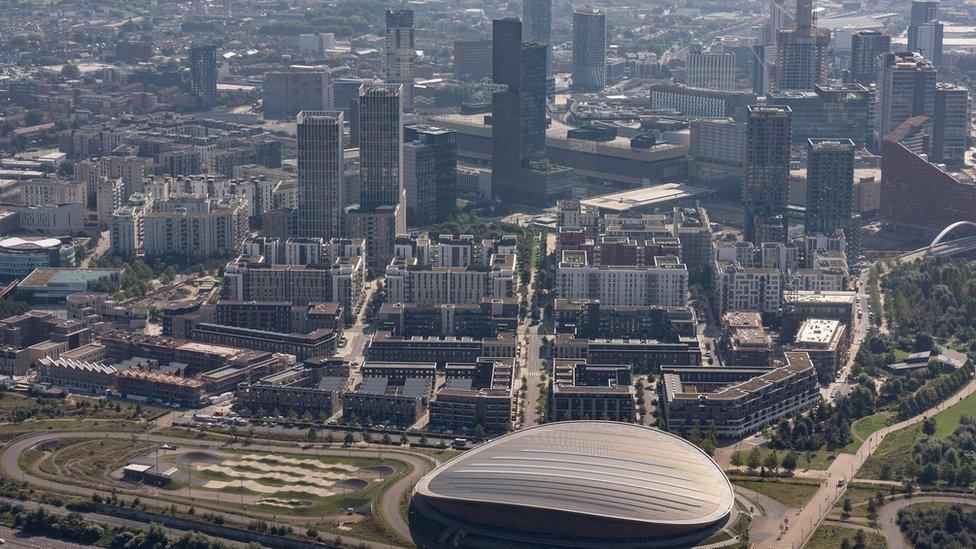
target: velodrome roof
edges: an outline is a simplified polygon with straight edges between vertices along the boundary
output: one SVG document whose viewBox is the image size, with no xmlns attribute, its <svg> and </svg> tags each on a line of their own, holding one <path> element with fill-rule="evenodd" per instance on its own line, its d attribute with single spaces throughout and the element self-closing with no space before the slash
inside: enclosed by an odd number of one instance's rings
<svg viewBox="0 0 976 549">
<path fill-rule="evenodd" d="M 574 421 L 547 424 L 511 433 L 469 451 L 425 476 L 415 488 L 420 495 L 462 506 L 468 501 L 505 507 L 580 514 L 583 521 L 587 516 L 652 525 L 692 526 L 708 524 L 727 516 L 734 503 L 732 487 L 726 476 L 709 456 L 682 438 L 656 429 L 627 423 L 599 421 Z"/>
</svg>

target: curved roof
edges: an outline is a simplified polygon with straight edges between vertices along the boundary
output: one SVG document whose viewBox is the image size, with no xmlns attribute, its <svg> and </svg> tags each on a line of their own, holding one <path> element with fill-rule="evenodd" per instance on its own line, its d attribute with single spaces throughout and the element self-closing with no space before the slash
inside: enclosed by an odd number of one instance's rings
<svg viewBox="0 0 976 549">
<path fill-rule="evenodd" d="M 734 503 L 732 486 L 720 467 L 700 449 L 678 436 L 656 429 L 633 424 L 601 421 L 574 421 L 553 423 L 514 432 L 471 450 L 426 475 L 416 486 L 417 494 L 435 499 L 485 503 L 564 512 L 638 523 L 673 525 L 709 524 L 728 515 Z"/>
<path fill-rule="evenodd" d="M 59 239 L 46 237 L 11 237 L 0 240 L 0 248 L 7 249 L 25 251 L 30 251 L 55 248 L 60 247 L 62 243 Z"/>
</svg>

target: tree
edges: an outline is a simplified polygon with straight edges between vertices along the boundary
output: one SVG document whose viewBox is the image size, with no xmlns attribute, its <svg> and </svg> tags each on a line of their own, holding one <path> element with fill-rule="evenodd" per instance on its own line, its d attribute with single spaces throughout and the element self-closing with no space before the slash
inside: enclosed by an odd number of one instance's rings
<svg viewBox="0 0 976 549">
<path fill-rule="evenodd" d="M 756 446 L 749 454 L 747 460 L 747 464 L 750 469 L 757 469 L 761 465 L 762 461 L 761 454 L 758 448 Z"/>
<path fill-rule="evenodd" d="M 842 508 L 842 518 L 846 520 L 850 517 L 853 507 L 849 498 L 850 497 L 845 497 L 843 501 Z"/>
<path fill-rule="evenodd" d="M 767 454 L 763 461 L 764 468 L 774 472 L 779 466 L 780 462 L 777 453 L 774 451 Z"/>
<path fill-rule="evenodd" d="M 428 444 L 428 440 L 425 434 L 421 434 L 421 435 L 419 439 L 419 445 L 422 446 L 427 446 Z"/>
<path fill-rule="evenodd" d="M 854 538 L 854 549 L 864 549 L 866 546 L 866 536 L 863 530 L 859 529 L 855 531 Z"/>
<path fill-rule="evenodd" d="M 783 468 L 792 473 L 796 468 L 798 463 L 798 457 L 795 451 L 791 450 L 782 458 L 782 464 Z"/>
<path fill-rule="evenodd" d="M 353 444 L 355 440 L 353 435 L 352 432 L 346 432 L 345 436 L 344 437 L 344 446 L 348 446 Z"/>
<path fill-rule="evenodd" d="M 873 521 L 877 519 L 877 512 L 878 508 L 875 500 L 873 497 L 868 499 L 866 506 L 869 519 Z"/>
<path fill-rule="evenodd" d="M 371 443 L 372 441 L 372 434 L 368 431 L 364 430 L 362 434 L 362 440 L 367 443 Z"/>
<path fill-rule="evenodd" d="M 78 66 L 70 64 L 66 64 L 62 66 L 60 72 L 61 76 L 67 79 L 72 80 L 80 78 L 81 74 Z"/>
<path fill-rule="evenodd" d="M 932 418 L 926 418 L 923 422 L 922 429 L 923 433 L 930 436 L 935 434 L 937 429 L 937 425 L 936 421 Z"/>
<path fill-rule="evenodd" d="M 384 433 L 382 437 L 381 442 L 383 445 L 388 445 L 392 444 L 392 442 L 391 438 L 388 433 Z"/>
<path fill-rule="evenodd" d="M 741 452 L 739 450 L 735 450 L 731 456 L 730 462 L 732 466 L 737 467 L 741 467 L 743 464 L 743 460 Z"/>
<path fill-rule="evenodd" d="M 330 445 L 335 442 L 334 441 L 334 437 L 333 433 L 330 431 L 326 434 L 325 441 L 328 445 Z"/>
</svg>

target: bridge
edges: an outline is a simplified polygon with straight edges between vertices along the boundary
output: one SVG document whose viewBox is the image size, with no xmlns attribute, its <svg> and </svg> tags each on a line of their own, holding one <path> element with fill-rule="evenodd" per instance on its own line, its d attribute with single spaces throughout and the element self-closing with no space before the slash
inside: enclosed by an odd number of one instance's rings
<svg viewBox="0 0 976 549">
<path fill-rule="evenodd" d="M 925 257 L 947 257 L 974 251 L 976 251 L 976 236 L 971 236 L 959 238 L 946 242 L 942 242 L 953 230 L 965 226 L 976 228 L 976 223 L 969 221 L 958 221 L 947 226 L 938 234 L 928 246 L 911 251 L 906 252 L 898 256 L 898 260 L 910 262 Z"/>
</svg>

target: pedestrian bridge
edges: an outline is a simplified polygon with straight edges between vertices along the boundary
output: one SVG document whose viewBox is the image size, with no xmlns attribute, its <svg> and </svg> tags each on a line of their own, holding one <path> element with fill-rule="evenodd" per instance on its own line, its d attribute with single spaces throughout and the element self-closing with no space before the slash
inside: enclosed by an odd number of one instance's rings
<svg viewBox="0 0 976 549">
<path fill-rule="evenodd" d="M 957 221 L 944 228 L 933 240 L 928 246 L 912 251 L 907 252 L 901 255 L 900 259 L 904 261 L 912 261 L 924 257 L 947 257 L 974 251 L 976 248 L 976 236 L 961 237 L 947 242 L 942 242 L 951 232 L 961 227 L 967 226 L 976 229 L 976 222 L 968 221 Z"/>
</svg>

